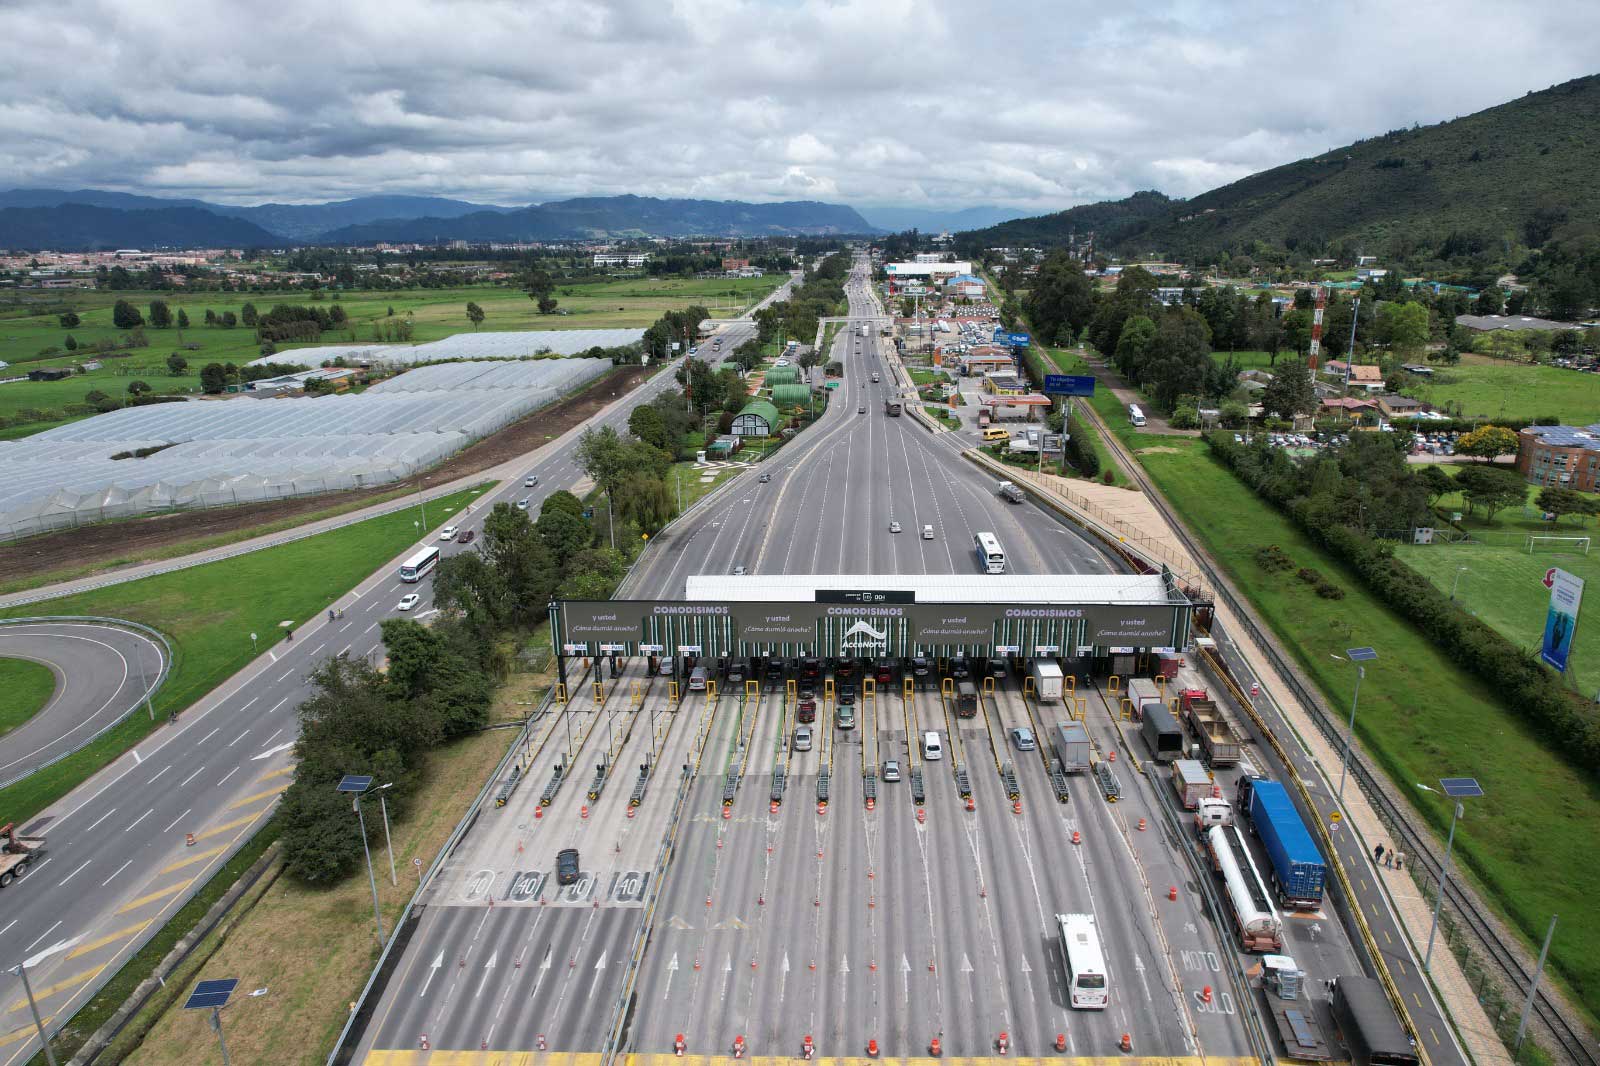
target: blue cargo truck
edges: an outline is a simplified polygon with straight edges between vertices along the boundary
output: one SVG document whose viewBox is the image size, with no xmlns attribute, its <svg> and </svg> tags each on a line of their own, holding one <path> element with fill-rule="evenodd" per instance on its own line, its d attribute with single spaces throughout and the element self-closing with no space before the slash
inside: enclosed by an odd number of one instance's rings
<svg viewBox="0 0 1600 1066">
<path fill-rule="evenodd" d="M 1320 907 L 1323 897 L 1325 873 L 1324 860 L 1283 785 L 1273 780 L 1245 776 L 1239 780 L 1235 809 L 1247 812 L 1253 832 L 1261 840 L 1271 863 L 1272 877 L 1281 905 L 1297 909 L 1314 909 Z"/>
</svg>

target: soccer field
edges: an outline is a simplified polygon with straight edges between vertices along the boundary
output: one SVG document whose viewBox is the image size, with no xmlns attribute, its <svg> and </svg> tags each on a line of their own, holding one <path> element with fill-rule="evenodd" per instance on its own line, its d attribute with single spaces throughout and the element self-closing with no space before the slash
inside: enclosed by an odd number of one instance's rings
<svg viewBox="0 0 1600 1066">
<path fill-rule="evenodd" d="M 1542 583 L 1547 570 L 1556 566 L 1584 579 L 1587 603 L 1580 613 L 1569 666 L 1581 691 L 1592 694 L 1600 685 L 1600 550 L 1585 555 L 1581 544 L 1540 543 L 1531 554 L 1520 540 L 1503 545 L 1467 544 L 1398 547 L 1397 556 L 1429 578 L 1438 587 L 1448 594 L 1460 567 L 1465 567 L 1456 586 L 1456 599 L 1485 622 L 1522 647 L 1538 651 L 1551 592 Z"/>
</svg>

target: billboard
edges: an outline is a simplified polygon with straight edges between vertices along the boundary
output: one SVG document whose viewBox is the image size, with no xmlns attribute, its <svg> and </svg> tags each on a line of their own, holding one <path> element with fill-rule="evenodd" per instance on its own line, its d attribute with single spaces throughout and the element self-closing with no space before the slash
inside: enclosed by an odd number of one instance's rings
<svg viewBox="0 0 1600 1066">
<path fill-rule="evenodd" d="M 1566 673 L 1584 585 L 1583 579 L 1559 568 L 1552 568 L 1545 574 L 1544 583 L 1551 591 L 1540 653 L 1542 660 L 1560 672 Z"/>
</svg>

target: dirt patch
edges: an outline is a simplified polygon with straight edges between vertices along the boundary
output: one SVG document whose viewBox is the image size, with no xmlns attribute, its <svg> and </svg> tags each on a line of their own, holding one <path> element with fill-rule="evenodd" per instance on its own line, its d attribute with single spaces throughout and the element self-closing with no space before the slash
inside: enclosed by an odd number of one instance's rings
<svg viewBox="0 0 1600 1066">
<path fill-rule="evenodd" d="M 417 487 L 423 477 L 435 486 L 496 466 L 533 450 L 594 417 L 619 394 L 634 388 L 659 368 L 632 366 L 617 368 L 573 396 L 535 412 L 475 444 L 422 475 L 368 490 L 322 494 L 220 509 L 185 511 L 63 530 L 0 545 L 0 583 L 33 577 L 42 571 L 73 570 L 102 563 L 108 570 L 148 561 L 171 546 L 275 524 L 349 504 L 362 505 Z"/>
<path fill-rule="evenodd" d="M 1162 446 L 1151 446 L 1137 449 L 1136 454 L 1140 455 L 1169 453 L 1170 454 L 1182 454 L 1182 450 L 1177 448 Z"/>
</svg>

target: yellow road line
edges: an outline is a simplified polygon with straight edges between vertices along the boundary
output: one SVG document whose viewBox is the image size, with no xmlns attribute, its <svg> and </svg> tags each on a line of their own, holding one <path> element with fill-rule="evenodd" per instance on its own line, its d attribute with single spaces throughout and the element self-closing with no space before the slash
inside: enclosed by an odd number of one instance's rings
<svg viewBox="0 0 1600 1066">
<path fill-rule="evenodd" d="M 153 919 L 149 919 L 123 928 L 91 942 L 79 945 L 66 955 L 66 959 L 72 959 L 91 952 L 110 943 L 136 935 L 141 932 L 150 924 Z"/>
<path fill-rule="evenodd" d="M 293 773 L 296 767 L 293 764 L 267 773 L 256 779 L 256 783 L 263 783 L 274 778 L 289 775 Z"/>
<path fill-rule="evenodd" d="M 134 910 L 148 903 L 165 898 L 186 889 L 195 879 L 181 881 L 167 887 L 130 901 L 117 909 L 116 914 L 122 914 Z"/>
<path fill-rule="evenodd" d="M 267 797 L 273 797 L 281 794 L 290 786 L 287 784 L 245 797 L 229 805 L 228 810 L 238 809 L 249 805 Z"/>
<path fill-rule="evenodd" d="M 26 1026 L 16 1029 L 0 1037 L 0 1047 L 6 1046 L 31 1037 L 37 1038 L 37 1029 L 31 1022 Z M 54 1020 L 55 1015 L 43 1017 L 43 1025 L 48 1029 Z"/>
<path fill-rule="evenodd" d="M 248 824 L 256 819 L 261 812 L 246 816 L 209 829 L 201 833 L 195 834 L 195 841 L 199 841 L 223 834 L 228 831 Z"/>
<path fill-rule="evenodd" d="M 166 874 L 203 861 L 226 850 L 227 845 L 219 845 L 217 847 L 194 853 L 162 869 L 159 874 Z"/>
<path fill-rule="evenodd" d="M 42 988 L 34 988 L 33 997 L 35 1002 L 90 981 L 106 968 L 103 963 L 102 965 Z M 22 998 L 15 1001 L 8 1007 L 8 1011 L 17 1011 L 28 1007 L 28 999 Z"/>
</svg>

